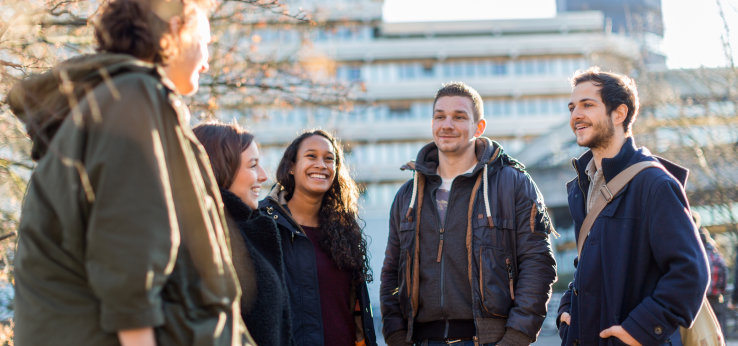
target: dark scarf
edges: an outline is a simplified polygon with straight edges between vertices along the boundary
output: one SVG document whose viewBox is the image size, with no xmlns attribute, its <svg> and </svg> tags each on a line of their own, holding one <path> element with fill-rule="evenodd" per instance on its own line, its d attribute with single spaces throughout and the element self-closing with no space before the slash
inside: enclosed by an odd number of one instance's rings
<svg viewBox="0 0 738 346">
<path fill-rule="evenodd" d="M 227 211 L 239 229 L 242 239 L 231 239 L 231 242 L 244 241 L 254 266 L 255 278 L 239 278 L 239 280 L 257 280 L 257 296 L 249 311 L 242 311 L 242 316 L 255 341 L 260 345 L 290 345 L 294 343 L 291 339 L 289 301 L 288 292 L 284 275 L 284 266 L 282 256 L 281 244 L 276 223 L 269 217 L 249 208 L 239 197 L 227 190 L 221 188 L 221 194 Z M 238 262 L 233 265 L 238 266 Z"/>
</svg>

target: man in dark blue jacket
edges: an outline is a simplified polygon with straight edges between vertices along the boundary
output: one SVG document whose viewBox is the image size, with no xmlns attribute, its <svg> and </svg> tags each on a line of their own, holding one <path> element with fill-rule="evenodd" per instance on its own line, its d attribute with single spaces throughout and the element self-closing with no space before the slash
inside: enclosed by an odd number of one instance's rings
<svg viewBox="0 0 738 346">
<path fill-rule="evenodd" d="M 628 77 L 592 68 L 574 76 L 572 80 L 573 89 L 569 105 L 571 126 L 579 145 L 591 149 L 573 162 L 578 176 L 567 184 L 570 211 L 574 221 L 577 238 L 587 237 L 576 263 L 575 278 L 562 298 L 559 310 L 559 330 L 563 345 L 643 345 L 680 344 L 678 326 L 690 326 L 699 309 L 708 283 L 708 270 L 705 254 L 690 216 L 688 202 L 683 188 L 688 173 L 685 169 L 653 156 L 644 148 L 636 148 L 632 136 L 632 125 L 638 113 L 639 102 L 635 82 Z M 668 171 L 657 168 L 648 168 L 636 175 L 625 188 L 611 200 L 596 219 L 588 235 L 579 233 L 583 221 L 597 198 L 604 198 L 599 189 L 624 169 L 640 161 L 660 161 Z"/>
</svg>

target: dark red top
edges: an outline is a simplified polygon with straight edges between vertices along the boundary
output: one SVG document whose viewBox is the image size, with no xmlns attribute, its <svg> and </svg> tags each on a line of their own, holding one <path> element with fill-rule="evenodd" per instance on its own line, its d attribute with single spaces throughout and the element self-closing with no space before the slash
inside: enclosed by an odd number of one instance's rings
<svg viewBox="0 0 738 346">
<path fill-rule="evenodd" d="M 330 253 L 323 250 L 319 244 L 320 229 L 315 227 L 302 226 L 306 234 L 313 244 L 317 267 L 324 337 L 325 345 L 340 345 L 353 346 L 355 337 L 355 325 L 350 300 L 351 277 L 350 272 L 340 270 L 332 259 Z"/>
</svg>

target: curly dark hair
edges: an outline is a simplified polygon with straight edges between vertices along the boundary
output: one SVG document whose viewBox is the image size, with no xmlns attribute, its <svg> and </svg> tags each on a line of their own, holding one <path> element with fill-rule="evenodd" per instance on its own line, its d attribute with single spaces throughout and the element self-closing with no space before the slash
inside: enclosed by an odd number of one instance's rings
<svg viewBox="0 0 738 346">
<path fill-rule="evenodd" d="M 295 189 L 295 177 L 289 173 L 296 161 L 298 151 L 301 144 L 305 139 L 316 135 L 326 138 L 331 144 L 335 153 L 336 174 L 330 189 L 324 194 L 318 217 L 321 232 L 320 241 L 321 248 L 330 253 L 333 260 L 340 269 L 351 271 L 353 283 L 357 284 L 364 281 L 370 282 L 373 280 L 368 258 L 366 237 L 359 222 L 363 220 L 358 217 L 358 206 L 359 188 L 351 177 L 345 164 L 342 147 L 336 138 L 322 130 L 314 130 L 305 132 L 292 141 L 285 151 L 277 169 L 276 175 L 277 181 L 286 192 L 286 199 L 291 200 Z"/>
</svg>

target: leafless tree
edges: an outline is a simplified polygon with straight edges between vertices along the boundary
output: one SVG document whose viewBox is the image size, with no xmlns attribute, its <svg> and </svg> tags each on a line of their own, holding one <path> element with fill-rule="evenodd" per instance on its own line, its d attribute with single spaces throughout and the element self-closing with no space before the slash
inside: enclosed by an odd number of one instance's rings
<svg viewBox="0 0 738 346">
<path fill-rule="evenodd" d="M 338 82 L 335 77 L 335 65 L 328 59 L 305 59 L 302 52 L 311 48 L 311 33 L 317 28 L 331 30 L 341 19 L 315 19 L 314 15 L 299 9 L 293 9 L 278 0 L 224 0 L 218 2 L 211 16 L 211 28 L 213 39 L 211 46 L 210 73 L 202 77 L 200 92 L 189 100 L 194 113 L 200 117 L 247 118 L 253 115 L 255 107 L 294 107 L 304 105 L 345 108 L 350 107 L 361 85 Z M 15 242 L 21 201 L 34 164 L 30 158 L 30 144 L 22 124 L 12 115 L 4 98 L 15 82 L 31 74 L 41 72 L 70 57 L 94 52 L 93 21 L 99 6 L 104 0 L 3 0 L 0 4 L 0 140 L 0 243 L 0 321 L 5 318 L 2 307 L 11 309 L 2 294 L 4 283 L 12 282 L 12 252 Z M 269 49 L 262 41 L 264 33 L 290 34 L 291 44 Z M 12 344 L 12 329 L 6 328 L 0 325 L 0 344 Z"/>
<path fill-rule="evenodd" d="M 736 12 L 735 8 L 725 9 L 721 0 L 715 0 L 724 26 L 722 38 L 726 64 L 724 68 L 706 68 L 675 70 L 648 73 L 642 76 L 639 81 L 644 105 L 636 135 L 640 141 L 658 154 L 673 160 L 689 168 L 691 172 L 687 190 L 691 205 L 703 213 L 703 218 L 712 224 L 709 228 L 711 232 L 722 234 L 724 255 L 728 258 L 734 258 L 734 245 L 738 235 L 738 73 L 730 41 L 730 32 L 725 10 Z"/>
</svg>

